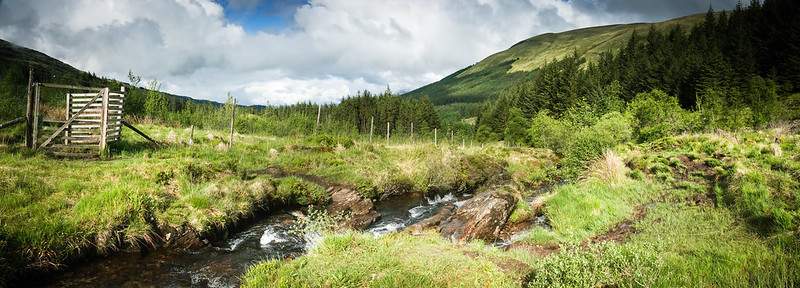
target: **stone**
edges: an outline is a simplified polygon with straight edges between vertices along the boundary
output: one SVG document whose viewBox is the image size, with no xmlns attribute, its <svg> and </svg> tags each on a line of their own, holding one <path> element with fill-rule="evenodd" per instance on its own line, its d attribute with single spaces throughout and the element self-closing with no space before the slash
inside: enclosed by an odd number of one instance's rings
<svg viewBox="0 0 800 288">
<path fill-rule="evenodd" d="M 276 149 L 272 148 L 269 151 L 270 157 L 274 159 L 275 157 L 276 159 L 279 153 Z"/>
<path fill-rule="evenodd" d="M 509 193 L 497 190 L 481 193 L 466 201 L 462 206 L 457 209 L 453 215 L 443 222 L 440 226 L 440 232 L 443 236 L 456 242 L 463 243 L 475 239 L 480 239 L 486 241 L 493 241 L 499 238 L 501 230 L 508 219 L 516 203 L 515 197 Z"/>
<path fill-rule="evenodd" d="M 326 209 L 329 215 L 344 215 L 346 219 L 342 226 L 349 228 L 360 230 L 366 228 L 376 220 L 381 215 L 375 210 L 371 199 L 364 198 L 355 191 L 351 189 L 343 187 L 337 187 L 328 189 L 331 194 L 331 200 Z"/>
<path fill-rule="evenodd" d="M 418 235 L 423 233 L 426 229 L 437 228 L 441 223 L 449 218 L 457 208 L 455 204 L 446 204 L 434 213 L 434 215 L 408 227 L 407 230 L 413 235 Z"/>
<path fill-rule="evenodd" d="M 174 130 L 170 130 L 166 138 L 166 141 L 169 143 L 177 143 L 177 136 Z"/>
</svg>

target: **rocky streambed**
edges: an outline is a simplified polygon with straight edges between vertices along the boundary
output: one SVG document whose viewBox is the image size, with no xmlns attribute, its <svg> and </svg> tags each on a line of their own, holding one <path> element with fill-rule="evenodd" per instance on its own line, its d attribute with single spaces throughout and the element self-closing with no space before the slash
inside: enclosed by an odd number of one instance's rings
<svg viewBox="0 0 800 288">
<path fill-rule="evenodd" d="M 273 212 L 221 241 L 213 242 L 200 248 L 186 251 L 170 249 L 162 249 L 146 253 L 121 253 L 105 258 L 76 264 L 70 269 L 29 286 L 57 287 L 238 287 L 239 278 L 252 264 L 269 259 L 286 259 L 300 256 L 314 246 L 321 236 L 313 231 L 298 232 L 295 228 L 297 220 L 305 217 L 305 210 L 282 210 Z M 460 194 L 448 193 L 429 195 L 418 193 L 396 196 L 374 203 L 346 187 L 333 187 L 328 190 L 332 198 L 325 210 L 329 215 L 346 215 L 340 226 L 369 232 L 377 237 L 389 233 L 405 230 L 413 234 L 428 230 L 438 231 L 442 236 L 459 243 L 479 239 L 502 246 L 506 245 L 518 231 L 506 231 L 506 222 L 515 206 L 517 199 L 501 187 L 484 188 L 472 194 Z"/>
</svg>

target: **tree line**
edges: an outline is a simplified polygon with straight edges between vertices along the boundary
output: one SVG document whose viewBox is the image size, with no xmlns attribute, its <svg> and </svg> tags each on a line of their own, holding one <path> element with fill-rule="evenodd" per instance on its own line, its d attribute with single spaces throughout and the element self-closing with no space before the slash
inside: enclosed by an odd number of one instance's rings
<svg viewBox="0 0 800 288">
<path fill-rule="evenodd" d="M 664 92 L 660 101 L 669 101 L 674 98 L 682 109 L 698 112 L 697 126 L 702 129 L 756 127 L 783 119 L 798 118 L 797 112 L 789 108 L 797 103 L 800 90 L 800 16 L 800 2 L 788 0 L 753 0 L 746 7 L 740 3 L 731 11 L 715 12 L 710 8 L 703 22 L 687 30 L 677 26 L 663 33 L 652 27 L 645 33 L 633 33 L 625 46 L 615 53 L 611 51 L 601 54 L 598 60 L 590 63 L 575 53 L 559 60 L 548 63 L 533 73 L 531 77 L 507 89 L 499 99 L 486 103 L 478 117 L 476 131 L 481 139 L 496 139 L 514 142 L 525 142 L 524 129 L 540 111 L 546 111 L 553 117 L 583 124 L 591 124 L 604 114 L 615 111 L 621 112 L 638 94 L 656 90 Z"/>
</svg>

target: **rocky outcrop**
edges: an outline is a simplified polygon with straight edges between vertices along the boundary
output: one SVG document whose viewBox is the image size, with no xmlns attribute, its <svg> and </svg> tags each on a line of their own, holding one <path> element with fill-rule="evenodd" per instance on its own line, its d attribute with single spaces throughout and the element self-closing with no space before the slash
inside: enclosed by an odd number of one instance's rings
<svg viewBox="0 0 800 288">
<path fill-rule="evenodd" d="M 374 206 L 371 199 L 367 199 L 362 197 L 355 191 L 351 189 L 343 187 L 332 187 L 328 189 L 332 199 L 326 209 L 329 215 L 342 215 L 346 216 L 346 220 L 343 226 L 354 229 L 360 230 L 366 228 L 378 218 L 380 214 L 374 210 Z"/>
<path fill-rule="evenodd" d="M 456 209 L 456 206 L 452 204 L 447 204 L 439 209 L 434 215 L 408 227 L 407 229 L 412 235 L 416 235 L 421 234 L 424 230 L 429 229 L 436 227 L 453 215 Z"/>
<path fill-rule="evenodd" d="M 441 223 L 440 228 L 440 233 L 445 237 L 458 242 L 466 242 L 475 239 L 479 239 L 487 241 L 493 241 L 497 239 L 502 228 L 505 224 L 516 203 L 515 197 L 509 193 L 499 190 L 494 190 L 478 194 L 465 202 L 462 206 L 457 209 L 453 215 Z"/>
</svg>

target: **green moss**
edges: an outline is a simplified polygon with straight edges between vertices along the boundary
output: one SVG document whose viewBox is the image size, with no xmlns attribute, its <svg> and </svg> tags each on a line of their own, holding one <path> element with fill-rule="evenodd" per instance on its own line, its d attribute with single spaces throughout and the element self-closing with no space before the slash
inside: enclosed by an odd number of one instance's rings
<svg viewBox="0 0 800 288">
<path fill-rule="evenodd" d="M 519 223 L 530 220 L 534 216 L 532 209 L 530 205 L 527 201 L 521 200 L 517 200 L 514 209 L 509 217 L 508 221 L 511 223 Z"/>
</svg>

